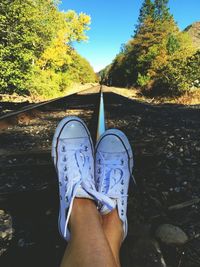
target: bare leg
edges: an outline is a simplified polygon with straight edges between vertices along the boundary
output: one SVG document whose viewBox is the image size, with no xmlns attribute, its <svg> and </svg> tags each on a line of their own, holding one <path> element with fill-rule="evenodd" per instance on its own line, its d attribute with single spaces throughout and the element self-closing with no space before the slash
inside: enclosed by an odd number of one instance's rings
<svg viewBox="0 0 200 267">
<path fill-rule="evenodd" d="M 70 219 L 71 239 L 68 245 L 61 264 L 61 267 L 97 267 L 117 267 L 117 265 L 114 258 L 110 247 L 102 227 L 102 220 L 93 201 L 86 199 L 75 199 L 73 205 L 72 213 L 71 214 Z"/>
<path fill-rule="evenodd" d="M 118 215 L 118 213 L 116 209 L 110 213 L 106 215 L 102 216 L 102 221 L 103 229 L 110 246 L 114 257 L 118 267 L 122 266 L 120 264 L 119 254 L 122 242 L 123 238 L 123 228 L 122 223 Z"/>
</svg>

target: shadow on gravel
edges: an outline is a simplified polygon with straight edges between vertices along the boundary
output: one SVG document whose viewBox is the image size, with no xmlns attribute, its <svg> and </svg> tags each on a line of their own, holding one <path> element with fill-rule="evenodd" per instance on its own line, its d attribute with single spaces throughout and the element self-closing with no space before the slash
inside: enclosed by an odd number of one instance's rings
<svg viewBox="0 0 200 267">
<path fill-rule="evenodd" d="M 53 267 L 58 266 L 63 254 L 66 244 L 60 237 L 57 229 L 58 212 L 59 208 L 57 186 L 57 179 L 53 164 L 50 156 L 51 142 L 55 129 L 58 123 L 64 116 L 71 115 L 78 115 L 86 121 L 95 141 L 96 133 L 98 106 L 99 99 L 97 94 L 88 94 L 86 95 L 77 95 L 47 106 L 42 107 L 33 117 L 26 115 L 24 119 L 19 121 L 17 125 L 13 122 L 8 129 L 4 129 L 0 133 L 0 232 L 0 251 L 0 266 L 7 267 L 17 266 L 48 266 Z M 2 209 L 12 216 L 13 239 L 9 241 L 2 222 L 3 214 Z M 12 234 L 12 229 L 8 229 Z"/>
<path fill-rule="evenodd" d="M 128 237 L 124 244 L 122 258 L 125 266 L 133 266 L 145 267 L 164 266 L 164 260 L 167 266 L 180 267 L 196 267 L 200 266 L 200 225 L 199 221 L 200 205 L 200 167 L 199 163 L 200 153 L 200 105 L 189 107 L 172 104 L 168 105 L 156 105 L 144 103 L 126 98 L 112 93 L 105 93 L 105 107 L 108 124 L 108 128 L 118 128 L 125 132 L 129 139 L 134 151 L 135 162 L 134 175 L 137 183 L 137 187 L 130 186 L 128 213 L 129 229 Z M 174 240 L 169 240 L 172 234 Z M 158 229 L 163 230 L 159 232 Z"/>
</svg>

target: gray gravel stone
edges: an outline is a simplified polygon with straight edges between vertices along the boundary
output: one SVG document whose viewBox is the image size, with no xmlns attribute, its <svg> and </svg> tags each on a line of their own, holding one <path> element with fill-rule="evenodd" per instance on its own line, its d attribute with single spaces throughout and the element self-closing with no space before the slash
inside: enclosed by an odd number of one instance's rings
<svg viewBox="0 0 200 267">
<path fill-rule="evenodd" d="M 0 256 L 6 251 L 9 245 L 9 242 L 12 238 L 14 230 L 13 231 L 12 224 L 12 220 L 11 216 L 4 211 L 2 210 L 0 210 Z"/>
<path fill-rule="evenodd" d="M 188 238 L 186 234 L 183 230 L 176 226 L 169 224 L 164 224 L 160 226 L 159 226 L 155 234 L 158 239 L 164 243 L 168 245 L 181 245 L 185 244 L 188 240 Z"/>
</svg>

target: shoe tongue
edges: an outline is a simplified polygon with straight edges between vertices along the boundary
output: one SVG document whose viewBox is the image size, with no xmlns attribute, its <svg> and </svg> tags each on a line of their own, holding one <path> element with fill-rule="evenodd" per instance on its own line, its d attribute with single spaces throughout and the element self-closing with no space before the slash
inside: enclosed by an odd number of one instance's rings
<svg viewBox="0 0 200 267">
<path fill-rule="evenodd" d="M 80 198 L 87 198 L 93 200 L 95 199 L 90 195 L 80 186 L 77 190 L 77 192 L 75 197 Z"/>
</svg>

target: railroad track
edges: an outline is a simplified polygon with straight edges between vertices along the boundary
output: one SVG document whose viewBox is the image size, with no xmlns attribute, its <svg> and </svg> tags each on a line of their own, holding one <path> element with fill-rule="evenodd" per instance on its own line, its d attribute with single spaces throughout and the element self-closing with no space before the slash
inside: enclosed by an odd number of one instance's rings
<svg viewBox="0 0 200 267">
<path fill-rule="evenodd" d="M 25 251 L 27 246 L 30 247 L 36 243 L 30 240 L 34 235 L 31 231 L 36 231 L 41 228 L 40 223 L 45 223 L 49 230 L 53 223 L 55 230 L 51 238 L 56 238 L 56 244 L 61 246 L 62 242 L 57 234 L 57 213 L 58 209 L 57 178 L 51 158 L 51 141 L 56 127 L 59 121 L 64 117 L 70 115 L 75 115 L 81 117 L 87 124 L 91 132 L 92 137 L 95 141 L 100 132 L 101 124 L 99 120 L 100 104 L 101 97 L 100 86 L 96 86 L 91 88 L 69 96 L 34 105 L 23 107 L 23 109 L 6 114 L 0 117 L 0 209 L 8 210 L 13 219 L 13 226 L 16 232 L 12 241 L 13 249 L 11 245 L 8 255 L 0 258 L 4 267 L 9 266 L 17 262 L 17 265 L 23 266 L 27 265 L 26 260 L 29 261 L 28 256 L 23 263 L 20 263 L 21 259 L 19 248 L 23 246 L 22 251 Z M 40 239 L 41 243 L 47 242 L 48 245 L 49 239 L 46 234 Z M 2 250 L 6 245 L 6 241 L 4 245 L 0 244 L 0 256 Z M 49 216 L 50 223 L 46 221 Z M 40 238 L 36 232 L 37 239 Z M 38 242 L 36 246 L 41 246 Z M 39 217 L 39 225 L 37 220 Z M 14 256 L 15 260 L 11 260 Z"/>
<path fill-rule="evenodd" d="M 57 232 L 57 216 L 58 206 L 56 176 L 50 154 L 52 137 L 57 124 L 64 116 L 73 115 L 80 116 L 87 124 L 95 142 L 97 137 L 97 128 L 99 124 L 99 132 L 104 131 L 104 125 L 108 128 L 118 128 L 126 133 L 134 150 L 135 160 L 135 169 L 134 173 L 141 192 L 133 192 L 132 186 L 129 195 L 129 208 L 128 212 L 129 224 L 129 234 L 122 251 L 123 266 L 131 267 L 134 261 L 140 266 L 145 266 L 141 260 L 145 254 L 157 255 L 154 246 L 145 252 L 143 248 L 139 251 L 133 249 L 139 247 L 136 241 L 143 238 L 143 227 L 138 230 L 137 225 L 149 224 L 154 226 L 160 223 L 169 222 L 180 225 L 184 229 L 192 229 L 192 222 L 188 222 L 187 213 L 195 222 L 196 211 L 200 212 L 200 205 L 176 211 L 177 215 L 169 211 L 168 207 L 194 198 L 200 194 L 200 185 L 199 178 L 200 168 L 198 163 L 200 147 L 199 140 L 200 131 L 199 108 L 194 109 L 172 106 L 156 106 L 138 102 L 109 91 L 103 86 L 104 98 L 105 123 L 98 123 L 98 119 L 102 122 L 104 115 L 98 116 L 100 108 L 100 86 L 69 96 L 36 106 L 12 113 L 0 118 L 0 206 L 12 214 L 15 231 L 14 239 L 11 246 L 1 265 L 1 256 L 0 265 L 4 267 L 24 266 L 57 267 L 65 246 L 62 242 Z M 170 258 L 170 255 L 165 255 L 172 267 L 178 266 L 179 258 Z M 199 225 L 195 224 L 195 231 L 200 231 Z M 195 261 L 199 259 L 197 254 Z M 155 258 L 159 262 L 159 258 Z"/>
<path fill-rule="evenodd" d="M 6 205 L 9 205 L 9 201 L 17 203 L 20 199 L 24 201 L 24 196 L 32 198 L 35 192 L 43 194 L 43 191 L 55 185 L 55 173 L 51 158 L 51 142 L 53 134 L 57 124 L 64 116 L 75 115 L 82 117 L 89 126 L 94 141 L 96 137 L 100 97 L 100 86 L 96 86 L 91 88 L 69 96 L 26 107 L 21 110 L 9 113 L 0 117 L 1 140 L 0 151 L 0 201 L 5 201 Z"/>
</svg>

